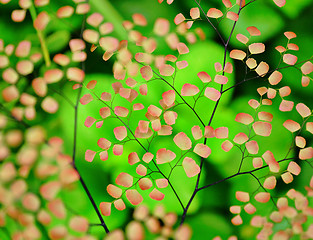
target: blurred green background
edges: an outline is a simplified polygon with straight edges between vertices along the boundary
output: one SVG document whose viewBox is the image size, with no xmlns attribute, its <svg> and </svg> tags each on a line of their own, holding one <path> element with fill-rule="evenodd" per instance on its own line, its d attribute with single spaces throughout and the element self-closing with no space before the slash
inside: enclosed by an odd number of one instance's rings
<svg viewBox="0 0 313 240">
<path fill-rule="evenodd" d="M 286 46 L 287 40 L 282 32 L 293 31 L 299 36 L 291 41 L 300 47 L 299 52 L 293 52 L 301 62 L 312 57 L 313 23 L 313 0 L 289 0 L 284 8 L 278 8 L 271 0 L 258 0 L 243 10 L 230 42 L 230 49 L 235 48 L 246 50 L 244 45 L 237 41 L 235 37 L 237 33 L 248 34 L 246 30 L 247 26 L 257 26 L 262 34 L 252 40 L 256 42 L 263 42 L 266 46 L 266 52 L 256 58 L 270 63 L 271 70 L 276 67 L 281 55 L 274 48 L 278 45 Z M 188 213 L 186 221 L 193 228 L 193 239 L 210 239 L 219 234 L 224 239 L 230 235 L 237 235 L 239 239 L 254 239 L 258 229 L 249 226 L 250 217 L 243 213 L 244 224 L 235 228 L 229 220 L 233 217 L 228 207 L 236 203 L 234 192 L 239 190 L 253 192 L 258 188 L 258 183 L 249 176 L 235 178 L 202 191 L 195 198 Z M 115 177 L 122 171 L 135 171 L 126 163 L 129 152 L 136 151 L 140 157 L 144 152 L 135 144 L 129 145 L 121 156 L 114 156 L 110 150 L 108 161 L 102 162 L 97 156 L 92 163 L 84 161 L 85 149 L 98 149 L 97 140 L 101 137 L 114 139 L 112 128 L 118 124 L 115 120 L 105 122 L 102 128 L 98 129 L 94 126 L 89 129 L 83 125 L 86 115 L 97 116 L 100 105 L 95 102 L 79 108 L 79 116 L 77 166 L 97 203 L 111 200 L 106 191 L 106 186 L 114 181 Z M 115 37 L 121 39 L 126 37 L 126 31 L 119 27 L 123 20 L 130 20 L 134 13 L 141 13 L 148 19 L 148 26 L 139 29 L 144 36 L 151 36 L 154 21 L 159 17 L 169 19 L 172 31 L 176 27 L 172 20 L 179 12 L 189 17 L 189 9 L 197 5 L 192 1 L 175 1 L 170 5 L 145 0 L 127 1 L 90 0 L 91 11 L 102 13 L 106 21 L 112 22 L 116 26 Z M 176 80 L 178 90 L 185 83 L 199 84 L 196 74 L 200 71 L 206 71 L 212 76 L 216 75 L 213 66 L 215 62 L 222 62 L 224 49 L 212 28 L 205 20 L 195 22 L 192 28 L 201 27 L 207 38 L 190 46 L 190 53 L 180 58 L 189 62 L 189 67 L 177 73 Z M 233 120 L 238 112 L 254 113 L 247 103 L 252 98 L 259 100 L 256 88 L 265 84 L 265 79 L 258 79 L 246 83 L 226 93 L 222 100 L 212 124 L 214 128 L 225 126 L 229 128 L 231 138 L 241 131 L 248 131 Z M 208 144 L 212 149 L 212 154 L 204 166 L 205 170 L 200 185 L 207 184 L 234 174 L 239 166 L 240 152 L 234 149 L 226 154 L 220 147 L 222 141 L 214 140 Z M 289 118 L 301 120 L 295 111 L 284 113 L 278 111 L 279 101 L 275 101 L 272 109 L 264 107 L 263 111 L 270 111 L 274 115 L 273 130 L 270 138 L 259 137 L 260 153 L 270 149 L 278 159 L 284 156 L 290 145 L 292 138 L 290 133 L 282 127 L 282 123 Z M 57 94 L 53 94 L 61 103 L 61 108 L 57 113 L 42 122 L 40 118 L 29 124 L 41 124 L 47 129 L 49 136 L 58 135 L 64 139 L 66 153 L 71 155 L 73 138 L 74 109 Z M 11 43 L 16 44 L 25 38 L 37 44 L 39 42 L 32 26 L 30 16 L 22 23 L 13 23 L 10 19 L 11 11 L 18 6 L 13 0 L 9 5 L 0 5 L 0 37 L 6 44 Z M 67 52 L 69 38 L 79 38 L 82 16 L 76 16 L 69 22 L 59 20 L 52 15 L 53 20 L 46 31 L 48 49 L 51 56 L 58 52 Z M 91 80 L 98 80 L 97 92 L 112 91 L 110 86 L 114 81 L 112 74 L 113 61 L 103 62 L 100 49 L 92 53 L 87 50 L 88 58 L 86 64 L 86 83 Z M 313 106 L 312 96 L 313 84 L 305 88 L 301 86 L 301 74 L 297 69 L 289 68 L 283 70 L 284 77 L 280 86 L 290 85 L 293 94 L 287 99 L 306 103 L 312 110 Z M 63 192 L 62 197 L 80 214 L 89 218 L 91 223 L 97 223 L 98 219 L 83 189 L 79 187 L 70 193 Z M 188 201 L 192 192 L 196 178 L 188 179 L 181 168 L 175 171 L 173 181 L 185 204 Z M 186 133 L 191 136 L 191 127 L 200 124 L 190 113 L 187 108 L 176 108 L 179 116 L 172 135 L 187 129 Z M 283 195 L 290 186 L 302 191 L 312 173 L 312 169 L 302 162 L 303 171 L 288 187 L 280 181 L 274 195 Z M 124 212 L 112 210 L 112 215 L 104 219 L 110 229 L 124 227 L 131 218 L 132 209 L 130 205 Z M 165 85 L 151 83 L 149 90 L 149 100 L 143 97 L 136 99 L 144 101 L 147 107 L 153 102 L 158 103 L 162 93 L 170 88 Z M 174 211 L 179 215 L 183 212 L 169 188 L 164 191 L 166 196 L 163 202 L 168 211 Z M 151 152 L 163 147 L 177 151 L 171 137 L 163 137 L 154 142 Z M 241 62 L 233 61 L 235 69 L 228 86 L 243 79 L 245 70 Z M 196 109 L 207 123 L 211 114 L 213 105 L 201 100 Z M 67 82 L 56 84 L 55 88 L 74 101 L 76 97 L 75 93 Z M 217 26 L 225 40 L 228 36 L 233 22 L 226 19 Z M 212 7 L 223 9 L 222 1 L 201 1 L 201 5 L 206 11 Z M 158 54 L 171 54 L 176 53 L 168 49 L 163 39 L 159 38 Z M 61 3 L 57 1 L 52 1 L 47 8 L 50 12 L 56 12 Z M 99 227 L 92 227 L 90 232 L 96 236 L 103 236 L 103 229 Z M 152 209 L 158 203 L 144 196 L 144 202 Z M 41 75 L 46 67 L 37 66 L 35 74 Z M 258 210 L 262 212 L 272 210 L 267 206 L 262 209 L 262 204 Z M 62 1 L 62 5 L 73 5 L 71 0 Z M 259 171 L 257 175 L 261 178 L 268 173 Z M 139 115 L 134 117 L 135 122 L 144 116 Z M 308 146 L 312 142 L 308 135 Z M 284 222 L 277 228 L 284 228 Z M 119 104 L 128 104 L 121 100 Z M 0 88 L 5 85 L 0 82 Z"/>
</svg>

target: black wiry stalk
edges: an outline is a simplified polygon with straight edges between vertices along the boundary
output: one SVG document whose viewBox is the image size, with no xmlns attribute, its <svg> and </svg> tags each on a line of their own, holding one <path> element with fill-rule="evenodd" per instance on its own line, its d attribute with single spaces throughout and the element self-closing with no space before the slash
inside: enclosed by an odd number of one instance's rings
<svg viewBox="0 0 313 240">
<path fill-rule="evenodd" d="M 91 203 L 101 223 L 101 225 L 104 229 L 106 233 L 110 232 L 93 198 L 86 184 L 78 170 L 75 163 L 76 159 L 77 138 L 78 118 L 78 112 L 79 102 L 81 95 L 82 91 L 82 87 L 81 86 L 78 90 L 76 102 L 74 108 L 74 134 L 73 145 L 72 164 L 73 168 L 78 172 L 79 176 L 79 180 Z M 82 34 L 85 28 L 86 16 L 85 14 L 83 21 L 80 36 L 81 40 L 82 38 Z M 82 62 L 82 69 L 85 73 L 85 62 Z"/>
</svg>

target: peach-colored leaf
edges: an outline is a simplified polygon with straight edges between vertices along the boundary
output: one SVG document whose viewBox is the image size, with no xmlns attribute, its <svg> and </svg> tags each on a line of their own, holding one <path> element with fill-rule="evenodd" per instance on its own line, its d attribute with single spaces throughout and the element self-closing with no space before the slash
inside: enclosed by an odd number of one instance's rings
<svg viewBox="0 0 313 240">
<path fill-rule="evenodd" d="M 81 69 L 74 67 L 72 67 L 67 69 L 67 78 L 72 81 L 81 82 L 84 80 L 85 75 L 84 71 L 81 70 Z"/>
<path fill-rule="evenodd" d="M 45 29 L 50 20 L 50 17 L 47 12 L 43 11 L 39 13 L 36 19 L 35 19 L 33 24 L 35 29 L 37 30 L 41 30 L 41 31 Z"/>
<path fill-rule="evenodd" d="M 297 131 L 301 128 L 300 124 L 292 120 L 286 120 L 283 124 L 284 127 L 291 132 L 293 132 Z"/>
<path fill-rule="evenodd" d="M 215 130 L 215 137 L 220 139 L 227 138 L 228 138 L 228 128 L 226 127 L 220 127 L 216 129 Z"/>
<path fill-rule="evenodd" d="M 300 136 L 296 136 L 295 138 L 295 142 L 296 146 L 300 148 L 304 148 L 306 146 L 306 142 L 305 138 L 304 138 Z"/>
<path fill-rule="evenodd" d="M 113 154 L 117 156 L 119 156 L 123 154 L 123 145 L 117 144 L 116 143 L 113 147 Z"/>
<path fill-rule="evenodd" d="M 127 130 L 125 126 L 122 126 L 114 128 L 114 134 L 117 140 L 122 141 L 125 137 L 126 139 L 127 134 Z"/>
<path fill-rule="evenodd" d="M 215 88 L 207 87 L 205 90 L 205 91 L 204 95 L 208 98 L 213 101 L 218 101 L 221 95 L 221 93 L 217 90 Z"/>
<path fill-rule="evenodd" d="M 180 13 L 176 15 L 174 19 L 175 24 L 178 25 L 184 21 L 185 19 L 184 15 L 181 13 Z"/>
<path fill-rule="evenodd" d="M 192 134 L 194 139 L 197 140 L 201 139 L 203 135 L 202 132 L 201 128 L 198 126 L 193 126 L 191 130 L 192 130 Z"/>
<path fill-rule="evenodd" d="M 261 62 L 255 70 L 258 75 L 260 76 L 264 76 L 269 70 L 269 65 L 265 62 Z"/>
<path fill-rule="evenodd" d="M 253 159 L 253 167 L 255 168 L 259 168 L 263 166 L 263 162 L 262 158 L 258 157 L 254 158 Z"/>
<path fill-rule="evenodd" d="M 249 202 L 250 199 L 249 194 L 249 193 L 241 191 L 237 191 L 235 195 L 236 195 L 236 199 L 239 201 L 244 202 Z"/>
<path fill-rule="evenodd" d="M 111 142 L 108 140 L 104 138 L 100 138 L 97 142 L 98 146 L 101 148 L 106 150 L 110 148 L 111 146 Z"/>
<path fill-rule="evenodd" d="M 313 64 L 309 61 L 305 63 L 301 66 L 301 69 L 302 73 L 306 75 L 311 73 L 312 71 L 313 73 Z"/>
<path fill-rule="evenodd" d="M 253 26 L 251 26 L 247 28 L 247 30 L 251 36 L 257 36 L 261 35 L 261 34 L 260 30 Z"/>
<path fill-rule="evenodd" d="M 219 18 L 223 16 L 223 13 L 218 9 L 214 8 L 210 8 L 207 13 L 207 16 L 211 18 Z"/>
<path fill-rule="evenodd" d="M 283 7 L 286 3 L 286 0 L 273 0 L 275 4 L 279 7 Z"/>
<path fill-rule="evenodd" d="M 215 82 L 221 84 L 227 84 L 228 80 L 228 78 L 226 76 L 220 75 L 217 74 L 214 79 Z"/>
<path fill-rule="evenodd" d="M 246 60 L 246 64 L 250 69 L 254 69 L 257 65 L 257 63 L 255 59 L 253 58 L 249 58 Z"/>
<path fill-rule="evenodd" d="M 165 92 L 162 95 L 164 103 L 168 106 L 172 106 L 170 105 L 174 104 L 175 100 L 175 91 L 173 90 L 169 90 Z"/>
<path fill-rule="evenodd" d="M 114 108 L 114 112 L 117 116 L 122 117 L 127 117 L 127 116 L 129 112 L 129 110 L 127 108 L 119 106 L 117 106 Z"/>
<path fill-rule="evenodd" d="M 147 110 L 148 110 L 148 113 L 155 117 L 159 117 L 161 115 L 162 111 L 162 110 L 154 105 L 150 105 Z"/>
<path fill-rule="evenodd" d="M 83 105 L 85 105 L 91 102 L 92 100 L 93 102 L 93 98 L 91 94 L 87 94 L 83 95 L 80 99 L 80 103 Z"/>
<path fill-rule="evenodd" d="M 124 201 L 122 199 L 118 199 L 113 202 L 115 208 L 120 211 L 124 210 L 126 207 Z"/>
<path fill-rule="evenodd" d="M 180 55 L 181 54 L 182 56 L 182 54 L 186 54 L 189 53 L 189 50 L 185 43 L 180 42 L 179 44 L 178 42 L 177 49 Z"/>
<path fill-rule="evenodd" d="M 141 190 L 147 190 L 151 188 L 152 186 L 153 185 L 151 180 L 149 179 L 151 178 L 141 178 L 138 182 L 138 184 Z"/>
<path fill-rule="evenodd" d="M 241 132 L 242 133 L 238 133 L 234 138 L 233 141 L 236 143 L 241 145 L 242 144 L 246 142 L 246 140 L 247 142 L 249 138 L 248 137 L 246 134 Z"/>
<path fill-rule="evenodd" d="M 246 35 L 241 34 L 237 34 L 236 36 L 237 40 L 244 44 L 247 44 L 249 40 L 250 39 L 245 36 Z"/>
<path fill-rule="evenodd" d="M 265 203 L 269 201 L 270 199 L 270 193 L 266 192 L 260 192 L 256 194 L 254 198 L 255 198 L 255 200 L 261 203 Z"/>
<path fill-rule="evenodd" d="M 96 152 L 88 149 L 87 151 L 86 149 L 85 156 L 85 160 L 89 162 L 92 162 L 96 154 Z"/>
<path fill-rule="evenodd" d="M 31 61 L 27 60 L 23 60 L 19 61 L 16 65 L 16 68 L 17 72 L 24 76 L 28 75 L 32 73 L 34 69 L 34 65 Z"/>
<path fill-rule="evenodd" d="M 57 10 L 56 14 L 58 18 L 67 18 L 71 17 L 74 12 L 74 8 L 71 6 L 65 6 L 61 7 Z"/>
<path fill-rule="evenodd" d="M 272 124 L 267 122 L 262 122 L 258 121 L 252 124 L 253 128 L 253 129 L 256 134 L 262 136 L 269 136 L 271 133 L 272 128 Z"/>
<path fill-rule="evenodd" d="M 230 57 L 234 59 L 241 60 L 242 60 L 246 57 L 246 53 L 244 51 L 235 49 L 230 52 Z"/>
<path fill-rule="evenodd" d="M 248 125 L 254 121 L 252 120 L 254 120 L 252 116 L 246 113 L 240 113 L 236 115 L 235 121 L 239 122 L 245 125 Z"/>
<path fill-rule="evenodd" d="M 240 215 L 237 215 L 231 219 L 232 224 L 236 226 L 240 225 L 244 222 L 243 221 Z"/>
<path fill-rule="evenodd" d="M 132 18 L 135 25 L 141 26 L 145 26 L 147 25 L 147 21 L 145 17 L 142 14 L 136 13 L 132 15 Z"/>
<path fill-rule="evenodd" d="M 91 127 L 96 121 L 96 119 L 90 116 L 87 116 L 85 120 L 84 125 L 87 127 Z"/>
<path fill-rule="evenodd" d="M 7 87 L 2 90 L 2 95 L 3 99 L 7 102 L 10 102 L 18 99 L 19 97 L 19 92 L 16 86 L 15 85 L 11 85 Z"/>
<path fill-rule="evenodd" d="M 111 207 L 112 203 L 106 202 L 101 202 L 99 207 L 102 215 L 106 216 L 110 216 L 111 212 Z"/>
<path fill-rule="evenodd" d="M 238 21 L 239 17 L 240 16 L 236 13 L 231 11 L 228 11 L 226 17 L 229 19 L 234 21 Z"/>
<path fill-rule="evenodd" d="M 131 187 L 133 183 L 133 178 L 130 174 L 122 172 L 123 173 L 121 173 L 117 176 L 115 181 L 117 185 L 123 186 L 127 188 Z"/>
<path fill-rule="evenodd" d="M 187 176 L 188 177 L 190 178 L 195 176 L 199 174 L 200 172 L 200 168 L 197 163 L 193 159 L 189 157 L 185 157 L 182 163 L 182 165 Z"/>
<path fill-rule="evenodd" d="M 262 43 L 252 43 L 254 44 L 250 44 L 249 47 L 248 47 L 251 54 L 259 54 L 264 52 L 265 50 L 265 45 Z"/>
<path fill-rule="evenodd" d="M 66 210 L 63 201 L 60 199 L 54 199 L 48 203 L 48 208 L 55 217 L 59 219 L 64 219 L 66 216 L 67 211 Z"/>
<path fill-rule="evenodd" d="M 262 156 L 262 157 L 268 165 L 271 172 L 279 172 L 280 167 L 278 162 L 276 161 L 274 156 L 272 152 L 268 150 L 268 151 L 265 152 Z"/>
<path fill-rule="evenodd" d="M 294 102 L 286 100 L 282 100 L 282 101 L 279 107 L 279 110 L 284 112 L 291 111 L 293 109 L 294 103 Z"/>
<path fill-rule="evenodd" d="M 188 66 L 188 62 L 184 60 L 182 61 L 178 61 L 177 60 L 176 65 L 178 69 L 183 69 L 187 67 Z"/>
<path fill-rule="evenodd" d="M 295 55 L 289 54 L 284 54 L 283 59 L 284 62 L 289 65 L 295 65 L 295 64 L 297 61 L 297 57 Z"/>
<path fill-rule="evenodd" d="M 256 211 L 256 207 L 254 206 L 250 203 L 249 203 L 244 206 L 244 210 L 249 214 L 254 214 Z"/>
<path fill-rule="evenodd" d="M 173 74 L 175 70 L 172 66 L 168 64 L 163 64 L 165 65 L 162 65 L 159 69 L 160 74 L 163 76 L 169 76 L 173 75 Z"/>
<path fill-rule="evenodd" d="M 222 143 L 221 148 L 226 152 L 227 152 L 231 150 L 233 146 L 233 143 L 228 140 L 226 140 Z"/>
<path fill-rule="evenodd" d="M 168 180 L 164 178 L 160 178 L 162 179 L 156 179 L 155 181 L 158 188 L 166 188 L 168 185 Z"/>
<path fill-rule="evenodd" d="M 194 152 L 198 155 L 204 158 L 207 158 L 211 153 L 211 149 L 207 146 L 201 143 L 198 143 L 194 148 L 193 152 Z"/>
<path fill-rule="evenodd" d="M 140 164 L 139 164 L 136 169 L 136 173 L 141 176 L 145 176 L 147 173 L 147 169 L 144 165 Z"/>
<path fill-rule="evenodd" d="M 143 66 L 140 70 L 141 75 L 144 79 L 148 81 L 149 80 L 153 77 L 153 73 L 151 67 L 149 66 Z"/>
<path fill-rule="evenodd" d="M 287 171 L 288 171 L 293 174 L 295 175 L 299 175 L 301 171 L 301 167 L 296 163 L 297 162 L 291 161 L 288 166 Z"/>
<path fill-rule="evenodd" d="M 108 151 L 103 151 L 99 153 L 100 160 L 104 161 L 108 160 Z"/>
<path fill-rule="evenodd" d="M 257 142 L 253 140 L 250 141 L 245 144 L 247 151 L 251 154 L 257 154 L 259 150 L 259 147 Z"/>
<path fill-rule="evenodd" d="M 131 189 L 126 191 L 126 197 L 132 205 L 136 205 L 140 204 L 143 200 L 142 196 L 140 195 L 138 191 L 134 189 Z"/>
<path fill-rule="evenodd" d="M 209 74 L 203 71 L 201 73 L 200 71 L 197 75 L 203 83 L 206 83 L 211 82 L 211 78 Z"/>
<path fill-rule="evenodd" d="M 99 41 L 100 46 L 106 51 L 111 52 L 111 53 L 117 50 L 117 49 L 119 45 L 119 43 L 118 39 L 117 39 L 113 37 L 108 36 L 106 37 L 101 37 Z"/>
<path fill-rule="evenodd" d="M 191 140 L 189 138 L 184 132 L 181 132 L 179 133 L 175 136 L 173 140 L 174 140 L 175 144 L 182 150 L 187 150 L 191 148 L 192 146 Z"/>
<path fill-rule="evenodd" d="M 26 14 L 26 10 L 24 9 L 16 9 L 12 11 L 11 17 L 14 22 L 22 22 L 25 18 Z"/>
<path fill-rule="evenodd" d="M 299 155 L 299 159 L 304 160 L 311 159 L 313 156 L 313 148 L 311 147 L 306 147 L 308 148 L 300 149 Z"/>
<path fill-rule="evenodd" d="M 161 148 L 163 149 L 159 149 L 156 154 L 156 160 L 157 164 L 162 164 L 170 162 L 176 158 L 176 154 L 173 152 L 169 150 L 166 150 L 166 148 Z"/>
<path fill-rule="evenodd" d="M 283 76 L 279 71 L 275 71 L 269 76 L 268 80 L 269 78 L 269 83 L 272 85 L 277 85 L 281 80 Z"/>
<path fill-rule="evenodd" d="M 263 184 L 264 188 L 269 189 L 274 189 L 276 185 L 277 181 L 275 176 L 271 176 L 267 178 L 266 178 Z"/>
<path fill-rule="evenodd" d="M 41 104 L 42 109 L 47 112 L 51 114 L 55 113 L 58 110 L 59 106 L 58 102 L 53 98 L 49 96 L 45 98 L 44 99 Z"/>
<path fill-rule="evenodd" d="M 122 189 L 121 189 L 118 187 L 112 184 L 109 184 L 107 187 L 107 192 L 114 198 L 120 198 L 122 194 Z"/>
<path fill-rule="evenodd" d="M 283 181 L 287 184 L 291 183 L 293 181 L 293 177 L 291 173 L 290 172 L 286 172 L 282 174 L 281 177 Z"/>
<path fill-rule="evenodd" d="M 111 111 L 109 107 L 102 107 L 104 108 L 100 108 L 99 113 L 100 115 L 103 119 L 109 117 L 111 115 Z"/>
<path fill-rule="evenodd" d="M 150 193 L 149 195 L 151 199 L 153 199 L 157 201 L 160 201 L 164 199 L 165 195 L 157 189 L 155 187 Z"/>
<path fill-rule="evenodd" d="M 296 105 L 296 109 L 300 115 L 304 118 L 309 116 L 311 115 L 311 111 L 305 104 L 301 103 L 300 103 Z"/>
<path fill-rule="evenodd" d="M 307 122 L 306 125 L 306 130 L 313 134 L 313 122 Z"/>
<path fill-rule="evenodd" d="M 169 31 L 169 29 L 170 25 L 168 20 L 164 18 L 158 18 L 155 22 L 153 30 L 154 33 L 159 36 L 165 36 Z"/>
<path fill-rule="evenodd" d="M 135 152 L 133 152 L 129 154 L 128 157 L 128 163 L 131 165 L 133 165 L 139 162 L 140 160 L 137 153 Z"/>
<path fill-rule="evenodd" d="M 271 113 L 267 112 L 259 112 L 258 114 L 258 118 L 261 120 L 271 122 L 273 119 L 273 115 Z"/>
<path fill-rule="evenodd" d="M 83 39 L 87 42 L 94 44 L 97 44 L 99 41 L 100 36 L 99 32 L 91 29 L 85 29 L 83 32 Z M 106 48 L 103 49 L 107 50 Z"/>
<path fill-rule="evenodd" d="M 184 96 L 192 96 L 196 95 L 199 91 L 199 88 L 196 86 L 191 84 L 185 83 L 187 84 L 184 84 L 181 90 L 181 95 Z"/>
<path fill-rule="evenodd" d="M 190 15 L 192 19 L 198 19 L 200 16 L 200 11 L 198 7 L 194 8 L 191 8 L 190 11 Z"/>
</svg>

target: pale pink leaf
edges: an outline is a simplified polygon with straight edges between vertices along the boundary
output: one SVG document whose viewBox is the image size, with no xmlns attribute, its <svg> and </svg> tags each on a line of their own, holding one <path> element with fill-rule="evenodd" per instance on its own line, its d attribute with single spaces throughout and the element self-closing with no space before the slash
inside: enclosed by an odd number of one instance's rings
<svg viewBox="0 0 313 240">
<path fill-rule="evenodd" d="M 311 147 L 306 147 L 308 148 L 300 149 L 299 155 L 299 159 L 304 160 L 311 159 L 313 156 L 313 148 Z"/>
<path fill-rule="evenodd" d="M 207 158 L 211 153 L 211 149 L 207 146 L 201 143 L 199 143 L 195 146 L 193 151 L 198 155 L 204 158 Z"/>
<path fill-rule="evenodd" d="M 277 181 L 275 176 L 271 176 L 267 178 L 266 178 L 263 184 L 264 188 L 269 189 L 274 189 L 276 185 Z"/>
<path fill-rule="evenodd" d="M 251 26 L 247 28 L 247 30 L 251 36 L 257 36 L 261 35 L 261 32 L 256 27 L 252 26 Z"/>
<path fill-rule="evenodd" d="M 284 62 L 289 65 L 295 65 L 295 64 L 297 61 L 297 57 L 295 55 L 289 54 L 284 54 L 283 59 Z"/>
<path fill-rule="evenodd" d="M 181 95 L 184 96 L 192 96 L 196 95 L 199 91 L 199 88 L 196 86 L 191 84 L 185 83 L 187 84 L 184 84 L 181 91 Z"/>
<path fill-rule="evenodd" d="M 185 19 L 184 15 L 181 13 L 179 13 L 179 15 L 178 13 L 174 19 L 175 24 L 178 25 L 184 21 Z"/>
<path fill-rule="evenodd" d="M 85 120 L 84 125 L 87 127 L 91 127 L 96 121 L 96 119 L 90 116 L 87 116 Z"/>
<path fill-rule="evenodd" d="M 153 199 L 157 201 L 160 201 L 164 199 L 165 195 L 161 192 L 155 188 L 150 192 L 150 193 L 149 195 L 151 199 Z"/>
<path fill-rule="evenodd" d="M 270 199 L 270 193 L 266 192 L 260 192 L 256 194 L 254 198 L 255 198 L 255 200 L 261 203 L 265 203 L 269 201 Z"/>
<path fill-rule="evenodd" d="M 255 70 L 258 75 L 263 77 L 269 70 L 269 65 L 265 62 L 261 62 Z"/>
<path fill-rule="evenodd" d="M 301 66 L 301 70 L 304 75 L 311 74 L 309 73 L 313 72 L 313 64 L 309 61 L 305 63 Z"/>
<path fill-rule="evenodd" d="M 174 73 L 175 69 L 170 65 L 169 64 L 166 64 L 162 65 L 159 69 L 160 74 L 163 76 L 170 76 Z"/>
<path fill-rule="evenodd" d="M 226 140 L 222 143 L 221 148 L 226 152 L 227 152 L 231 150 L 233 146 L 233 143 L 228 140 Z"/>
<path fill-rule="evenodd" d="M 262 122 L 258 121 L 252 124 L 253 128 L 253 129 L 256 134 L 262 136 L 269 136 L 271 133 L 272 127 L 271 123 L 266 122 Z"/>
<path fill-rule="evenodd" d="M 259 147 L 257 142 L 253 140 L 250 141 L 245 144 L 247 151 L 251 154 L 257 154 L 259 150 Z"/>
<path fill-rule="evenodd" d="M 126 197 L 132 205 L 136 205 L 140 204 L 143 200 L 142 196 L 140 195 L 138 191 L 134 189 L 131 189 L 126 191 Z"/>
<path fill-rule="evenodd" d="M 89 162 L 92 162 L 96 154 L 96 152 L 91 150 L 86 150 L 85 155 L 85 160 Z"/>
<path fill-rule="evenodd" d="M 242 133 L 239 133 L 234 137 L 233 141 L 236 143 L 240 145 L 246 142 L 246 140 L 247 142 L 249 138 L 248 137 L 246 134 L 241 132 Z"/>
<path fill-rule="evenodd" d="M 235 195 L 236 195 L 236 199 L 241 202 L 249 202 L 250 198 L 249 193 L 241 191 L 237 191 Z"/>
<path fill-rule="evenodd" d="M 117 176 L 116 181 L 115 179 L 117 185 L 123 186 L 127 188 L 131 187 L 133 183 L 133 178 L 130 174 L 122 172 L 123 173 L 121 173 Z"/>
<path fill-rule="evenodd" d="M 223 13 L 218 9 L 214 8 L 210 8 L 208 12 L 207 11 L 207 16 L 211 18 L 219 18 L 223 16 Z"/>
<path fill-rule="evenodd" d="M 182 165 L 187 176 L 188 177 L 190 178 L 195 176 L 199 174 L 200 172 L 200 168 L 197 163 L 193 159 L 189 157 L 185 157 L 182 163 Z"/>
<path fill-rule="evenodd" d="M 262 156 L 262 157 L 268 165 L 271 172 L 275 172 L 275 173 L 279 172 L 280 167 L 278 162 L 276 161 L 274 156 L 272 152 L 270 151 L 266 151 Z"/>
<path fill-rule="evenodd" d="M 202 132 L 201 128 L 198 126 L 193 126 L 191 130 L 192 130 L 192 134 L 194 139 L 197 140 L 201 139 L 203 135 Z"/>
<path fill-rule="evenodd" d="M 288 166 L 287 171 L 288 171 L 293 174 L 295 175 L 299 175 L 301 171 L 301 167 L 296 163 L 297 162 L 291 161 Z"/>
<path fill-rule="evenodd" d="M 286 3 L 286 0 L 273 0 L 275 4 L 279 7 L 283 7 Z"/>
<path fill-rule="evenodd" d="M 291 111 L 293 109 L 294 103 L 293 101 L 283 100 L 282 101 L 279 107 L 279 110 L 284 112 Z"/>
<path fill-rule="evenodd" d="M 127 135 L 127 130 L 125 126 L 122 126 L 114 128 L 114 134 L 117 140 L 122 141 Z"/>
<path fill-rule="evenodd" d="M 141 75 L 144 79 L 148 81 L 149 80 L 153 77 L 153 72 L 150 66 L 143 66 L 140 70 Z"/>
<path fill-rule="evenodd" d="M 254 121 L 252 120 L 254 120 L 252 116 L 246 113 L 240 113 L 236 115 L 235 121 L 239 122 L 245 125 L 248 125 Z"/>
<path fill-rule="evenodd" d="M 158 18 L 155 22 L 153 30 L 154 33 L 159 36 L 165 36 L 169 31 L 169 29 L 170 25 L 168 20 L 164 18 Z"/>
<path fill-rule="evenodd" d="M 303 118 L 307 117 L 311 115 L 311 110 L 305 105 L 306 104 L 300 103 L 296 105 L 296 109 L 297 111 Z"/>
<path fill-rule="evenodd" d="M 166 150 L 166 148 L 163 148 L 158 150 L 156 156 L 156 160 L 157 164 L 162 164 L 170 162 L 176 158 L 176 154 L 173 152 L 169 150 Z"/>
<path fill-rule="evenodd" d="M 110 216 L 111 212 L 111 207 L 112 203 L 106 202 L 101 202 L 99 207 L 102 215 L 106 216 Z"/>
<path fill-rule="evenodd" d="M 85 105 L 91 102 L 92 100 L 93 102 L 93 98 L 91 94 L 87 94 L 83 95 L 80 99 L 80 103 L 84 105 Z"/>
<path fill-rule="evenodd" d="M 283 181 L 287 184 L 291 183 L 293 181 L 293 177 L 291 173 L 290 172 L 286 172 L 282 174 L 281 177 Z"/>
<path fill-rule="evenodd" d="M 151 178 L 141 178 L 138 182 L 138 184 L 141 190 L 146 190 L 150 189 L 153 185 L 151 180 L 149 179 Z"/>
<path fill-rule="evenodd" d="M 197 75 L 203 83 L 206 83 L 211 82 L 211 78 L 209 74 L 203 71 L 201 73 L 200 71 Z"/>
<path fill-rule="evenodd" d="M 235 49 L 230 52 L 230 57 L 234 59 L 241 60 L 242 60 L 246 57 L 246 53 L 241 50 L 239 50 Z"/>
<path fill-rule="evenodd" d="M 191 148 L 192 147 L 192 143 L 188 136 L 183 132 L 178 133 L 173 139 L 175 143 L 181 150 L 187 150 Z"/>
<path fill-rule="evenodd" d="M 110 195 L 114 198 L 120 198 L 122 194 L 122 189 L 121 189 L 118 187 L 112 184 L 109 184 L 107 187 L 107 191 L 109 194 Z"/>
<path fill-rule="evenodd" d="M 252 43 L 254 44 L 250 44 L 249 47 L 248 47 L 251 54 L 259 54 L 264 52 L 265 50 L 265 45 L 262 43 Z"/>
<path fill-rule="evenodd" d="M 301 128 L 300 124 L 292 120 L 286 120 L 283 124 L 284 127 L 291 132 L 295 132 L 299 130 Z"/>
<path fill-rule="evenodd" d="M 115 208 L 120 211 L 124 210 L 126 207 L 124 201 L 122 199 L 118 199 L 113 202 Z M 116 239 L 118 239 L 117 237 Z"/>
<path fill-rule="evenodd" d="M 155 181 L 158 188 L 166 188 L 168 185 L 168 180 L 164 178 L 160 178 L 162 179 L 156 179 Z"/>
<path fill-rule="evenodd" d="M 200 16 L 200 11 L 198 7 L 194 8 L 191 8 L 190 11 L 190 15 L 192 19 L 198 19 Z"/>
<path fill-rule="evenodd" d="M 215 88 L 207 87 L 204 94 L 206 97 L 213 101 L 218 101 L 221 95 L 221 93 L 217 90 Z"/>
<path fill-rule="evenodd" d="M 189 50 L 187 46 L 186 45 L 186 44 L 180 42 L 179 44 L 178 42 L 177 49 L 180 55 L 181 54 L 185 54 L 189 53 Z"/>
</svg>

